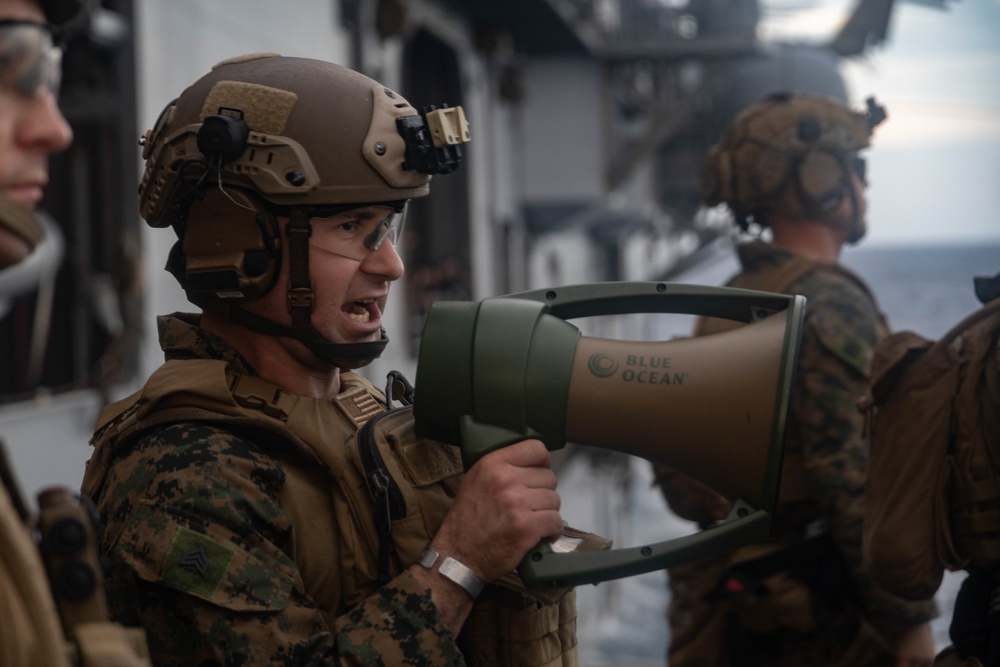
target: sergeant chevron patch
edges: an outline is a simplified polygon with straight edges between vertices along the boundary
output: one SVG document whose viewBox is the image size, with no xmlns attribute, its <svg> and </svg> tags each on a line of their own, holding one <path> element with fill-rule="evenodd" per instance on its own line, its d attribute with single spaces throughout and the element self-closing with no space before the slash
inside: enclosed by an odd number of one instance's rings
<svg viewBox="0 0 1000 667">
<path fill-rule="evenodd" d="M 208 598 L 213 596 L 234 557 L 233 550 L 217 542 L 208 536 L 180 526 L 169 550 L 160 575 L 161 581 L 176 588 Z"/>
</svg>

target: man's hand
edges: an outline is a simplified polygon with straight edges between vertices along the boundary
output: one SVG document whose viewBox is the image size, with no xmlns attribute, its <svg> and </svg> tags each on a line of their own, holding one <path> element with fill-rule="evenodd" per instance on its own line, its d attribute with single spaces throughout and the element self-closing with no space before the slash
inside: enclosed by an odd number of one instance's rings
<svg viewBox="0 0 1000 667">
<path fill-rule="evenodd" d="M 540 440 L 527 440 L 497 450 L 483 457 L 468 471 L 442 524 L 429 547 L 440 554 L 441 559 L 450 556 L 468 567 L 483 581 L 488 582 L 514 570 L 526 553 L 543 539 L 560 536 L 563 524 L 559 511 L 560 498 L 555 489 L 557 482 L 547 449 Z M 431 590 L 433 599 L 456 634 L 471 606 L 471 598 L 437 573 L 415 565 L 410 569 L 416 578 Z"/>
<path fill-rule="evenodd" d="M 466 474 L 453 504 L 431 546 L 443 555 L 450 555 L 468 566 L 484 581 L 491 581 L 515 569 L 522 557 L 545 537 L 556 537 L 561 533 L 560 498 L 555 490 L 557 482 L 547 449 L 539 440 L 527 440 L 493 452 L 479 460 Z"/>
</svg>

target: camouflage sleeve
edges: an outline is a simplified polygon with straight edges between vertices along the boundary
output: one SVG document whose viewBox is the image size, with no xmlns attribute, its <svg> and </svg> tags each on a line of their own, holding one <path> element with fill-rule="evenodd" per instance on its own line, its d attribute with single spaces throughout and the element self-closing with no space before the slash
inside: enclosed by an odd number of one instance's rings
<svg viewBox="0 0 1000 667">
<path fill-rule="evenodd" d="M 831 532 L 845 557 L 866 603 L 871 622 L 887 637 L 893 639 L 900 631 L 936 617 L 934 603 L 911 603 L 888 595 L 873 584 L 862 562 L 861 546 L 864 486 L 867 472 L 869 443 L 864 433 L 863 417 L 856 402 L 867 390 L 869 365 L 878 334 L 878 313 L 870 298 L 852 282 L 839 276 L 820 273 L 811 275 L 800 286 L 808 301 L 806 318 L 797 370 L 796 388 L 792 400 L 788 439 L 789 446 L 800 448 L 805 485 L 829 523 Z"/>
<path fill-rule="evenodd" d="M 387 665 L 410 664 L 463 665 L 464 661 L 429 594 L 406 572 L 329 624 L 315 602 L 304 593 L 302 579 L 290 555 L 291 521 L 276 499 L 285 479 L 280 464 L 247 440 L 205 425 L 181 424 L 155 430 L 114 463 L 97 502 L 102 528 L 101 543 L 112 564 L 106 583 L 113 616 L 127 624 L 143 626 L 156 665 Z"/>
</svg>

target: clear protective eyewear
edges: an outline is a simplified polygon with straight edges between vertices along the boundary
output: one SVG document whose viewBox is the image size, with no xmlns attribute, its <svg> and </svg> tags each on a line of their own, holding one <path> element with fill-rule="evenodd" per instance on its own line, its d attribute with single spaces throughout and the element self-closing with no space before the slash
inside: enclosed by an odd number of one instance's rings
<svg viewBox="0 0 1000 667">
<path fill-rule="evenodd" d="M 387 239 L 394 247 L 399 238 L 405 217 L 405 207 L 378 205 L 369 205 L 347 210 L 342 206 L 325 208 L 315 207 L 309 209 L 312 231 L 309 244 L 327 252 L 361 262 L 372 253 L 378 250 Z"/>
<path fill-rule="evenodd" d="M 45 88 L 55 96 L 61 81 L 62 44 L 56 28 L 47 24 L 25 20 L 0 20 L 0 89 L 18 92 L 27 97 L 35 97 Z"/>
</svg>

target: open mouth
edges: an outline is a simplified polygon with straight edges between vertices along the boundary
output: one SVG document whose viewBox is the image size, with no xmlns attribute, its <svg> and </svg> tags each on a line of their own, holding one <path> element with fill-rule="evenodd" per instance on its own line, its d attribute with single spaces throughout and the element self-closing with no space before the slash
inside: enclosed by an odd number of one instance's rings
<svg viewBox="0 0 1000 667">
<path fill-rule="evenodd" d="M 361 299 L 346 305 L 342 310 L 351 319 L 358 322 L 365 323 L 369 322 L 373 319 L 375 303 L 374 299 Z"/>
</svg>

